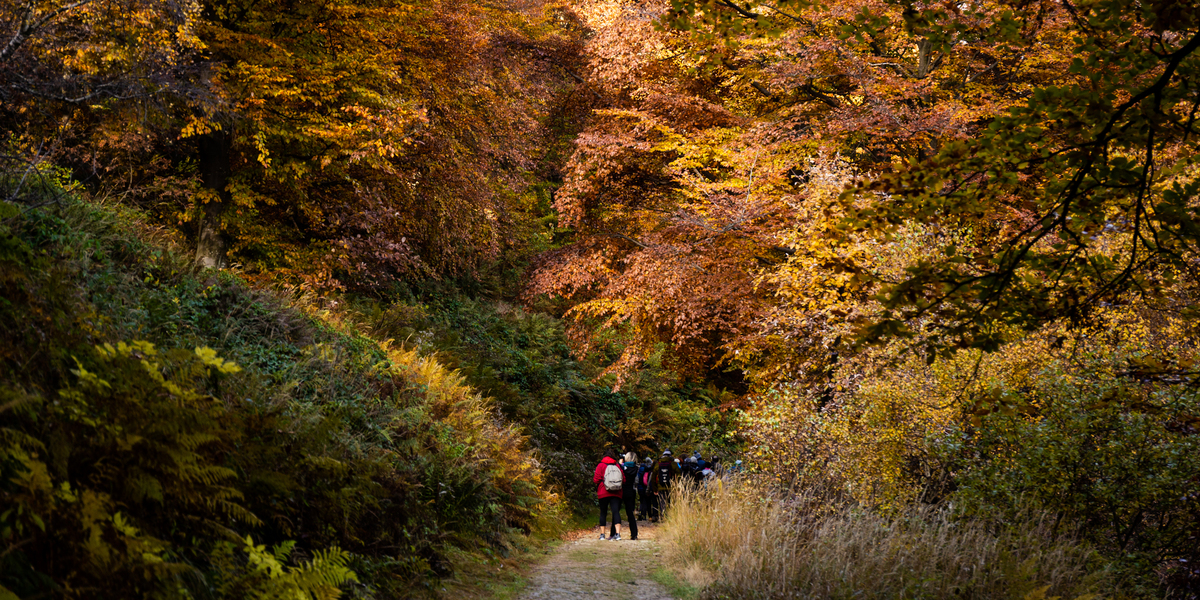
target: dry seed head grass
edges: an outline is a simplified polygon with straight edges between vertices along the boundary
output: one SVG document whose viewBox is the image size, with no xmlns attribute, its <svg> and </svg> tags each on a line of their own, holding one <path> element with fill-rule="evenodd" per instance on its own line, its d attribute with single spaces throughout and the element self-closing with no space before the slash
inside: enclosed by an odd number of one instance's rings
<svg viewBox="0 0 1200 600">
<path fill-rule="evenodd" d="M 1082 598 L 1108 587 L 1105 572 L 1088 572 L 1097 555 L 1070 536 L 1053 533 L 1053 520 L 1031 515 L 1017 523 L 999 524 L 954 517 L 946 506 L 912 505 L 888 514 L 851 504 L 830 504 L 818 493 L 783 494 L 751 478 L 727 477 L 704 487 L 686 486 L 675 493 L 663 532 L 666 559 L 693 585 L 705 587 L 708 598 L 934 598 L 1023 599 L 1040 595 Z"/>
</svg>

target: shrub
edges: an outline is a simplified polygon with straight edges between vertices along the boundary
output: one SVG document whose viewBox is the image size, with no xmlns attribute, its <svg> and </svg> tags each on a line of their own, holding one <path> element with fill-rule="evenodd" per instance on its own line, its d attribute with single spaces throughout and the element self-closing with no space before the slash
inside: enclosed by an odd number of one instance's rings
<svg viewBox="0 0 1200 600">
<path fill-rule="evenodd" d="M 748 422 L 752 466 L 781 485 L 816 480 L 864 505 L 887 512 L 919 500 L 954 504 L 959 510 L 988 521 L 1013 521 L 1019 511 L 1032 509 L 1053 515 L 1055 527 L 1076 531 L 1111 562 L 1124 587 L 1152 595 L 1194 593 L 1200 542 L 1200 400 L 1193 373 L 1197 358 L 1186 322 L 1160 312 L 1113 306 L 1091 327 L 1050 326 L 991 353 L 965 351 L 929 363 L 909 357 L 892 360 L 898 345 L 845 364 L 834 379 L 840 391 L 825 402 L 789 388 L 772 389 Z"/>
<path fill-rule="evenodd" d="M 1200 560 L 1200 434 L 1200 395 L 1192 385 L 1159 381 L 1157 375 L 1137 375 L 1138 366 L 1146 361 L 1145 349 L 1133 355 L 1119 345 L 1094 340 L 1075 348 L 1074 360 L 1046 362 L 1028 387 L 993 389 L 994 396 L 975 407 L 976 425 L 965 427 L 959 443 L 942 446 L 947 461 L 960 469 L 955 497 L 967 511 L 1010 519 L 1013 506 L 1034 503 L 1087 533 L 1087 537 L 1120 563 L 1125 573 L 1153 589 L 1155 569 L 1177 563 L 1194 564 Z"/>
</svg>

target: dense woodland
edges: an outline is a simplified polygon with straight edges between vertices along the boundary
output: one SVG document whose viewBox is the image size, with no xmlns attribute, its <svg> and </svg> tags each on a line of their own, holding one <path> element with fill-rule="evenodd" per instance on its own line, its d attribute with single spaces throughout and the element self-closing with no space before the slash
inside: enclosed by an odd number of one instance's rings
<svg viewBox="0 0 1200 600">
<path fill-rule="evenodd" d="M 743 460 L 748 469 L 721 492 L 679 501 L 675 557 L 710 574 L 702 593 L 711 598 L 1200 598 L 1200 154 L 1200 9 L 1190 0 L 780 0 L 758 3 L 727 0 L 0 0 L 0 598 L 452 598 L 445 585 L 473 561 L 521 553 L 595 505 L 591 471 L 603 450 L 700 449 Z"/>
</svg>

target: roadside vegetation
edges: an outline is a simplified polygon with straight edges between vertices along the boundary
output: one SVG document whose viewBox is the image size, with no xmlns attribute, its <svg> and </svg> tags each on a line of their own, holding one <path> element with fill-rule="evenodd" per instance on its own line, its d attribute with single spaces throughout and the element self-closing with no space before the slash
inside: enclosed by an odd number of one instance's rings
<svg viewBox="0 0 1200 600">
<path fill-rule="evenodd" d="M 706 598 L 806 599 L 829 598 L 1008 598 L 1017 599 L 1123 597 L 1106 561 L 1073 531 L 1060 530 L 1053 516 L 1024 512 L 1009 520 L 988 520 L 957 515 L 951 506 L 911 504 L 885 511 L 859 505 L 834 502 L 815 488 L 784 493 L 754 477 L 731 477 L 705 490 L 692 487 L 675 495 L 664 533 L 669 562 L 694 585 L 702 587 Z"/>
<path fill-rule="evenodd" d="M 520 430 L 498 418 L 494 404 L 433 359 L 377 341 L 311 305 L 248 287 L 232 274 L 198 270 L 140 223 L 135 215 L 62 197 L 41 209 L 6 204 L 3 236 L 5 370 L 3 374 L 4 587 L 20 597 L 44 594 L 131 597 L 178 593 L 194 596 L 271 595 L 287 588 L 325 596 L 342 586 L 401 596 L 431 585 L 431 577 L 450 573 L 449 549 L 511 551 L 522 542 L 512 535 L 560 518 L 563 505 L 542 477 L 536 453 Z"/>
</svg>

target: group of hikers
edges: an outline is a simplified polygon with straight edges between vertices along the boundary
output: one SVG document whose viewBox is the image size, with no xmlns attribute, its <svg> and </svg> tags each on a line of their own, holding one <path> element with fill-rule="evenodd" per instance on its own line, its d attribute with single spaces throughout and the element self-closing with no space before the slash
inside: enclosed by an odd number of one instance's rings
<svg viewBox="0 0 1200 600">
<path fill-rule="evenodd" d="M 658 521 L 669 504 L 671 491 L 682 481 L 690 480 L 699 483 L 714 476 L 720 467 L 720 459 L 714 456 L 710 461 L 705 461 L 699 451 L 681 461 L 667 449 L 656 462 L 648 457 L 640 463 L 635 452 L 627 452 L 623 457 L 615 450 L 609 450 L 596 467 L 593 480 L 597 485 L 600 512 L 599 539 L 620 540 L 621 518 L 620 510 L 623 506 L 629 525 L 630 540 L 638 540 L 638 520 Z M 611 530 L 607 537 L 605 532 L 611 512 Z"/>
</svg>

